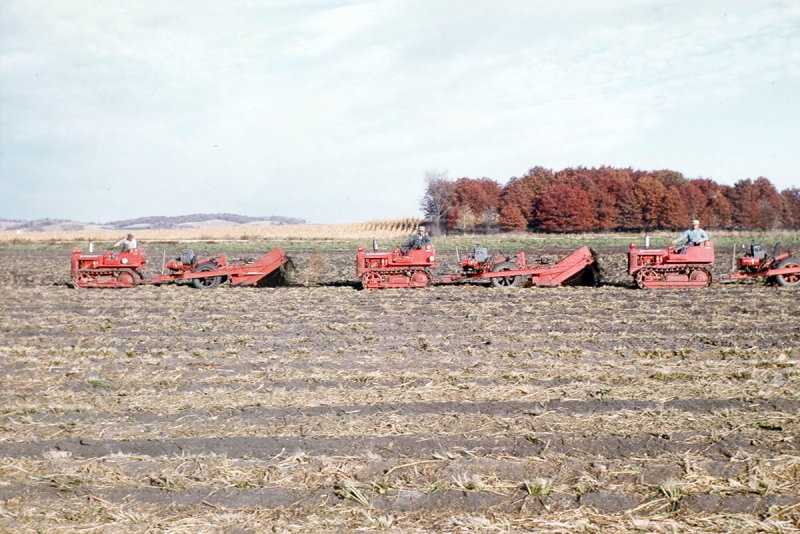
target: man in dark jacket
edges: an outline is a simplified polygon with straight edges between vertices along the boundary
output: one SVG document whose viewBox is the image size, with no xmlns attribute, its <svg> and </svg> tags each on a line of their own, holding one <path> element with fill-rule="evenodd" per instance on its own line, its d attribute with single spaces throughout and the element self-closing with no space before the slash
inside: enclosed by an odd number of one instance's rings
<svg viewBox="0 0 800 534">
<path fill-rule="evenodd" d="M 401 244 L 401 250 L 404 255 L 407 255 L 409 250 L 422 249 L 424 245 L 432 243 L 425 230 L 425 226 L 420 226 L 417 233 L 411 236 Z"/>
</svg>

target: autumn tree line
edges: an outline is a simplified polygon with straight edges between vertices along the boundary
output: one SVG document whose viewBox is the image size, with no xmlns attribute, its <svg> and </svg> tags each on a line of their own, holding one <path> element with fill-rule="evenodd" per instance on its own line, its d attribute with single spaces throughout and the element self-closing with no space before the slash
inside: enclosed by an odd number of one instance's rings
<svg viewBox="0 0 800 534">
<path fill-rule="evenodd" d="M 426 191 L 422 201 L 422 210 L 435 231 L 487 232 L 525 230 L 552 232 L 673 230 L 685 229 L 692 219 L 699 219 L 703 227 L 709 229 L 800 229 L 800 189 L 795 187 L 778 192 L 767 178 L 744 179 L 731 186 L 717 184 L 714 180 L 703 178 L 686 179 L 681 173 L 669 170 L 645 171 L 604 166 L 599 168 L 566 168 L 557 172 L 541 167 L 534 167 L 521 177 L 513 177 L 504 186 L 489 178 L 461 178 L 451 181 L 446 173 L 426 172 Z"/>
</svg>

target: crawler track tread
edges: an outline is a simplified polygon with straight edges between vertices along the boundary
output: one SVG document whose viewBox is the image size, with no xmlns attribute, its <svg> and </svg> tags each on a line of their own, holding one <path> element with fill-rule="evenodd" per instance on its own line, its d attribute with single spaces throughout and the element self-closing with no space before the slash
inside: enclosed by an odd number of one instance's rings
<svg viewBox="0 0 800 534">
<path fill-rule="evenodd" d="M 383 289 L 397 287 L 389 284 L 388 279 L 391 276 L 405 276 L 408 281 L 408 285 L 402 287 L 414 288 L 411 284 L 412 277 L 417 273 L 424 273 L 428 278 L 428 283 L 423 287 L 428 287 L 434 278 L 429 269 L 421 268 L 399 268 L 401 269 L 371 270 L 362 275 L 362 287 L 365 289 Z M 381 278 L 381 282 L 378 286 L 370 285 L 365 281 L 368 276 L 378 274 Z"/>
<path fill-rule="evenodd" d="M 707 287 L 711 285 L 712 281 L 712 274 L 710 270 L 707 266 L 699 265 L 685 265 L 681 266 L 660 267 L 658 266 L 652 267 L 646 267 L 637 272 L 635 276 L 635 280 L 638 287 L 642 289 L 691 289 Z M 668 279 L 669 275 L 681 276 L 685 276 L 686 280 Z M 693 276 L 699 278 L 696 280 L 692 280 Z M 697 273 L 702 273 L 699 277 Z"/>
</svg>

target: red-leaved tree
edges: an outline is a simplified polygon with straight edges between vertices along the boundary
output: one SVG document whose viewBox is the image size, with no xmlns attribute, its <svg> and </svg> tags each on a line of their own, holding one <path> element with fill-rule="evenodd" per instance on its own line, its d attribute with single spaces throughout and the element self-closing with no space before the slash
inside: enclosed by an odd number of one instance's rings
<svg viewBox="0 0 800 534">
<path fill-rule="evenodd" d="M 783 207 L 782 212 L 783 228 L 792 228 L 796 229 L 800 228 L 800 189 L 798 188 L 785 189 L 781 194 Z"/>
<path fill-rule="evenodd" d="M 677 183 L 673 183 L 667 187 L 662 202 L 661 211 L 659 219 L 659 228 L 673 230 L 686 227 L 689 219 L 686 206 L 683 199 L 683 187 Z"/>
<path fill-rule="evenodd" d="M 454 207 L 448 217 L 448 228 L 459 227 L 463 230 L 468 230 L 480 224 L 492 224 L 499 207 L 500 196 L 502 191 L 500 186 L 496 181 L 486 178 L 472 179 L 464 177 L 459 179 L 455 182 L 454 199 Z M 469 213 L 470 222 L 466 224 L 456 222 L 462 220 L 465 213 Z"/>
<path fill-rule="evenodd" d="M 502 228 L 506 230 L 518 230 L 525 229 L 528 225 L 532 217 L 534 209 L 534 195 L 530 188 L 525 185 L 520 178 L 513 177 L 503 189 L 500 200 L 499 213 L 499 221 Z"/>
<path fill-rule="evenodd" d="M 610 230 L 617 229 L 620 225 L 620 219 L 621 210 L 620 199 L 634 186 L 630 174 L 630 169 L 616 169 L 604 166 L 597 169 L 595 175 L 596 191 L 594 195 L 596 228 L 600 230 Z"/>
<path fill-rule="evenodd" d="M 746 228 L 772 229 L 780 226 L 780 218 L 783 207 L 781 196 L 767 178 L 760 177 L 754 181 L 747 179 L 738 181 L 732 189 L 728 190 L 728 197 L 732 210 L 732 221 L 734 225 Z"/>
<path fill-rule="evenodd" d="M 586 192 L 580 189 L 571 187 L 565 183 L 558 183 L 548 188 L 539 200 L 536 210 L 536 226 L 542 230 L 564 232 L 585 231 L 591 229 L 592 225 L 591 203 Z"/>
</svg>

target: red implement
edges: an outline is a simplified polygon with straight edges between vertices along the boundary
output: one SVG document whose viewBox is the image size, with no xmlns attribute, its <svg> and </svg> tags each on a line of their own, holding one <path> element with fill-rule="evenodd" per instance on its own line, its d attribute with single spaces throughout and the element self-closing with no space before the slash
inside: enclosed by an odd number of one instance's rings
<svg viewBox="0 0 800 534">
<path fill-rule="evenodd" d="M 782 252 L 780 243 L 776 244 L 771 255 L 767 254 L 766 245 L 754 243 L 748 246 L 743 246 L 746 252 L 743 256 L 736 258 L 736 249 L 735 245 L 732 254 L 732 269 L 735 264 L 735 272 L 720 276 L 720 282 L 730 282 L 759 277 L 767 277 L 773 280 L 780 286 L 794 288 L 800 287 L 800 259 L 789 252 Z"/>
<path fill-rule="evenodd" d="M 462 273 L 443 276 L 440 281 L 444 283 L 452 283 L 461 280 L 490 279 L 495 287 L 501 288 L 520 286 L 525 279 L 530 278 L 531 285 L 549 287 L 556 287 L 578 275 L 596 261 L 588 247 L 583 246 L 555 264 L 527 264 L 524 251 L 511 256 L 489 257 L 487 249 L 482 247 L 476 247 L 470 256 L 462 261 Z"/>
</svg>

